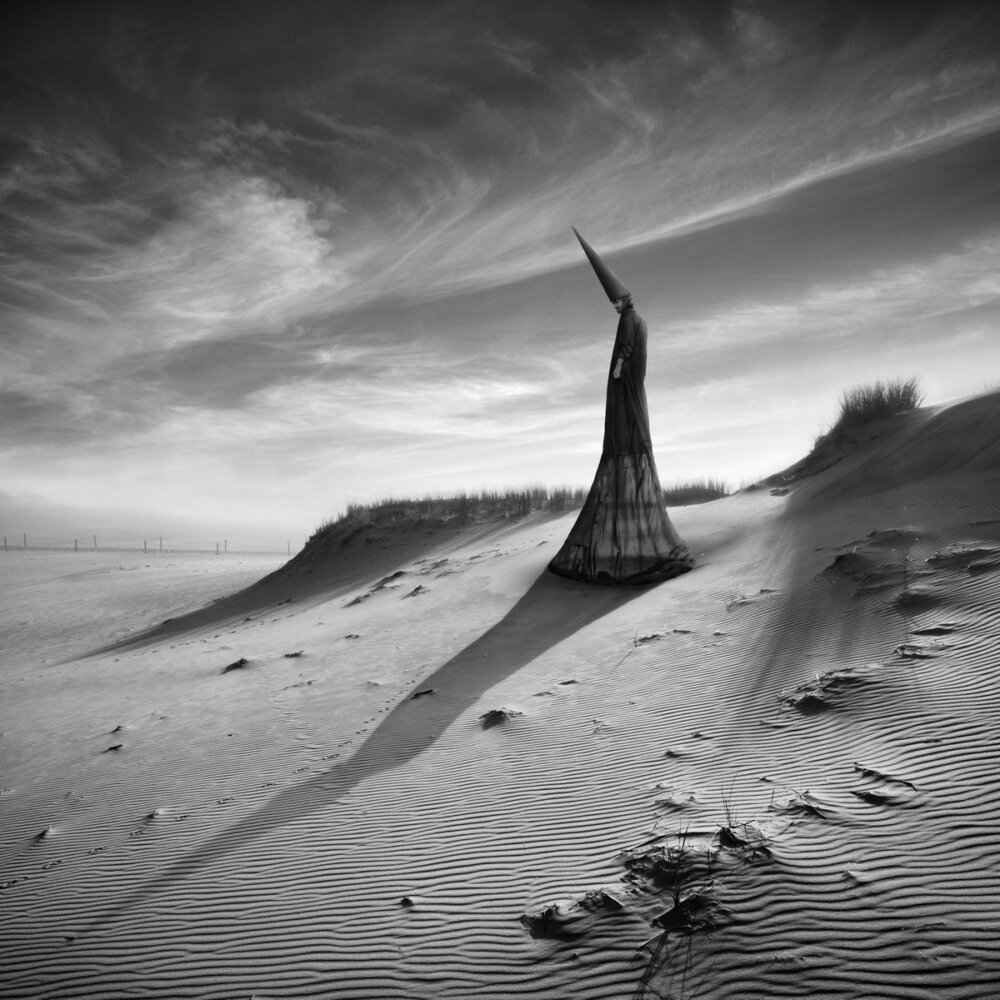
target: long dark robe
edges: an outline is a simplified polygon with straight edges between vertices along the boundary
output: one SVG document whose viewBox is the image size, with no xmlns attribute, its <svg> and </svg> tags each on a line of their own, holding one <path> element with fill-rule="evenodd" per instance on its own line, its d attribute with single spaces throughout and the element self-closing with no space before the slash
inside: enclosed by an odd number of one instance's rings
<svg viewBox="0 0 1000 1000">
<path fill-rule="evenodd" d="M 643 319 L 630 307 L 620 317 L 608 376 L 603 450 L 595 478 L 581 513 L 549 569 L 560 575 L 589 582 L 640 584 L 666 580 L 692 568 L 694 561 L 668 516 L 653 455 L 645 390 L 647 332 Z M 619 379 L 612 377 L 618 357 L 624 359 Z"/>
</svg>

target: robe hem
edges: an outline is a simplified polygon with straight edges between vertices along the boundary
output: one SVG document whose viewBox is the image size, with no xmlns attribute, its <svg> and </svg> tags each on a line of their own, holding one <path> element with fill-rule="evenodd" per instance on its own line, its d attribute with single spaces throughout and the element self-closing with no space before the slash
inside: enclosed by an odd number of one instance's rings
<svg viewBox="0 0 1000 1000">
<path fill-rule="evenodd" d="M 596 575 L 587 575 L 556 565 L 555 559 L 548 564 L 548 570 L 554 574 L 564 578 L 586 583 L 595 583 L 603 585 L 626 585 L 641 586 L 659 583 L 675 578 L 694 568 L 694 560 L 690 557 L 683 557 L 669 560 L 625 577 L 617 578 L 607 571 L 598 571 Z"/>
</svg>

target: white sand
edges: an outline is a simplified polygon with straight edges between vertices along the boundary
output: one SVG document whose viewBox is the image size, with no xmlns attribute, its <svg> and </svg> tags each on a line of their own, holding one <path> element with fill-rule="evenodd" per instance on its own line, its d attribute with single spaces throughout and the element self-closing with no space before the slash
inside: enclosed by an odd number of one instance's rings
<svg viewBox="0 0 1000 1000">
<path fill-rule="evenodd" d="M 654 588 L 629 590 L 573 584 L 543 571 L 574 517 L 530 518 L 508 526 L 363 542 L 269 581 L 249 598 L 220 605 L 229 619 L 67 664 L 70 626 L 94 617 L 94 647 L 214 597 L 206 579 L 181 595 L 143 570 L 123 594 L 105 590 L 116 574 L 92 575 L 83 601 L 66 580 L 20 591 L 20 633 L 4 647 L 0 996 L 5 997 L 649 997 L 990 997 L 1000 976 L 1000 793 L 996 781 L 1000 695 L 1000 395 L 887 421 L 855 454 L 774 497 L 766 489 L 670 513 L 700 562 L 694 572 Z M 510 720 L 485 730 L 479 717 L 502 707 Z M 622 851 L 640 848 L 630 877 Z"/>
</svg>

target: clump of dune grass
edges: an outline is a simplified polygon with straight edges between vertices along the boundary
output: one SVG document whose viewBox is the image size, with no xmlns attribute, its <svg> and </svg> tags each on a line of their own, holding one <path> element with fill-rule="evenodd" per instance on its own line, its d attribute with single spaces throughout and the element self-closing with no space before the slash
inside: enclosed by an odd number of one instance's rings
<svg viewBox="0 0 1000 1000">
<path fill-rule="evenodd" d="M 555 513 L 579 509 L 586 499 L 588 490 L 578 487 L 562 487 L 550 488 L 535 485 L 516 489 L 490 490 L 426 496 L 422 498 L 386 498 L 364 503 L 349 503 L 344 513 L 323 523 L 314 533 L 310 541 L 320 540 L 337 531 L 371 527 L 388 528 L 422 525 L 467 524 L 516 519 L 540 511 Z M 725 482 L 712 478 L 677 483 L 662 488 L 667 506 L 680 506 L 701 503 L 727 496 L 731 491 Z"/>
<path fill-rule="evenodd" d="M 834 423 L 828 431 L 816 439 L 814 452 L 825 445 L 837 443 L 852 429 L 901 413 L 918 408 L 923 400 L 923 395 L 916 377 L 891 379 L 852 387 L 842 392 L 840 398 L 840 411 Z"/>
<path fill-rule="evenodd" d="M 709 477 L 705 479 L 684 481 L 668 485 L 663 485 L 662 489 L 665 500 L 667 506 L 681 506 L 699 504 L 726 497 L 732 493 L 729 484 L 721 480 Z"/>
<path fill-rule="evenodd" d="M 877 381 L 867 385 L 856 386 L 842 392 L 840 399 L 840 412 L 832 430 L 842 427 L 859 425 L 918 408 L 922 401 L 923 395 L 916 377 L 905 379 L 891 379 L 884 382 Z"/>
<path fill-rule="evenodd" d="M 467 524 L 523 517 L 537 511 L 561 512 L 581 507 L 586 497 L 586 489 L 563 487 L 552 489 L 531 485 L 520 489 L 486 490 L 431 496 L 414 499 L 382 499 L 364 503 L 349 503 L 345 513 L 322 524 L 314 534 L 312 540 L 324 537 L 335 530 L 352 527 L 373 526 L 384 528 L 425 524 Z"/>
</svg>

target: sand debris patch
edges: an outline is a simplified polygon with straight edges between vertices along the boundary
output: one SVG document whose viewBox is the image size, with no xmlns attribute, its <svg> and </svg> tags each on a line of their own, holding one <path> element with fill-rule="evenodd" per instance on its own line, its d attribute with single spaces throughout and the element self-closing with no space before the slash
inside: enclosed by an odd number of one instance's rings
<svg viewBox="0 0 1000 1000">
<path fill-rule="evenodd" d="M 694 791 L 687 790 L 679 791 L 671 788 L 667 795 L 654 799 L 654 807 L 664 812 L 675 812 L 689 809 L 700 804 Z"/>
<path fill-rule="evenodd" d="M 833 563 L 823 571 L 823 575 L 830 577 L 841 577 L 855 581 L 854 596 L 862 596 L 868 593 L 899 587 L 908 587 L 913 585 L 915 581 L 933 574 L 933 570 L 923 569 L 917 566 L 904 555 L 899 561 L 892 563 L 885 563 L 871 554 L 853 550 L 836 556 Z"/>
<path fill-rule="evenodd" d="M 824 672 L 787 693 L 783 692 L 778 699 L 780 704 L 790 707 L 804 715 L 813 715 L 825 712 L 833 708 L 838 697 L 843 694 L 848 688 L 873 682 L 871 671 L 863 673 L 852 667 L 845 667 Z"/>
<path fill-rule="evenodd" d="M 507 724 L 513 719 L 524 714 L 524 713 L 516 709 L 508 708 L 496 708 L 488 711 L 480 716 L 479 719 L 483 729 L 488 729 Z"/>
<path fill-rule="evenodd" d="M 419 575 L 432 575 L 443 576 L 455 571 L 449 565 L 449 559 L 445 557 L 437 559 L 422 559 L 417 561 L 414 565 L 420 567 L 417 571 Z"/>
<path fill-rule="evenodd" d="M 895 647 L 893 651 L 896 656 L 904 660 L 934 659 L 942 651 L 947 648 L 946 644 L 938 642 L 928 643 L 922 643 L 910 641 L 902 643 Z"/>
<path fill-rule="evenodd" d="M 578 908 L 573 901 L 551 903 L 523 913 L 519 919 L 532 938 L 566 941 L 574 941 L 583 936 L 585 928 L 573 925 L 579 924 L 583 914 L 572 912 Z"/>
<path fill-rule="evenodd" d="M 903 589 L 891 599 L 890 606 L 903 614 L 913 614 L 921 612 L 948 604 L 952 598 L 947 585 L 939 582 L 925 582 L 913 584 L 909 581 L 904 581 Z"/>
<path fill-rule="evenodd" d="M 808 790 L 802 792 L 793 790 L 784 801 L 772 802 L 768 810 L 778 816 L 798 818 L 805 817 L 826 820 L 835 810 L 832 804 L 827 803 L 813 794 Z"/>
<path fill-rule="evenodd" d="M 898 806 L 908 804 L 918 797 L 917 787 L 913 782 L 872 767 L 866 766 L 855 762 L 853 766 L 854 772 L 866 782 L 865 786 L 850 790 L 852 795 L 870 805 L 881 806 L 885 805 Z"/>
<path fill-rule="evenodd" d="M 383 577 L 374 584 L 365 592 L 354 597 L 342 607 L 347 608 L 355 607 L 367 602 L 374 596 L 382 592 L 400 589 L 406 584 L 403 578 L 410 574 L 405 570 L 398 570 Z M 413 596 L 427 591 L 421 584 L 404 596 Z"/>
<path fill-rule="evenodd" d="M 984 572 L 990 569 L 1000 567 L 1000 548 L 979 543 L 960 542 L 946 546 L 925 561 L 934 568 L 952 568 L 975 572 Z"/>
<path fill-rule="evenodd" d="M 951 634 L 958 630 L 959 625 L 947 622 L 943 622 L 939 624 L 913 629 L 911 634 L 922 636 L 942 636 Z"/>
<path fill-rule="evenodd" d="M 749 865 L 771 860 L 767 836 L 755 822 L 728 822 L 714 830 L 687 830 L 652 838 L 618 856 L 624 870 L 618 886 L 593 889 L 578 897 L 544 903 L 522 914 L 520 920 L 532 938 L 576 945 L 601 929 L 627 921 L 635 924 L 635 932 L 647 935 L 635 952 L 637 958 L 645 956 L 643 970 L 634 997 L 644 996 L 651 983 L 675 965 L 683 964 L 692 939 L 732 923 L 732 915 L 721 902 L 721 892 L 727 878 Z"/>
<path fill-rule="evenodd" d="M 920 536 L 914 529 L 906 528 L 891 528 L 889 529 L 874 529 L 863 539 L 857 542 L 851 543 L 853 548 L 861 546 L 876 549 L 907 550 L 920 541 Z"/>
<path fill-rule="evenodd" d="M 743 591 L 739 591 L 732 596 L 724 600 L 724 605 L 727 612 L 740 608 L 754 605 L 778 593 L 777 589 L 769 588 L 760 588 L 754 593 L 748 593 Z M 684 632 L 675 628 L 674 632 Z M 724 633 L 718 632 L 719 636 Z"/>
<path fill-rule="evenodd" d="M 832 563 L 823 570 L 820 576 L 831 580 L 842 579 L 853 581 L 855 597 L 894 588 L 910 589 L 924 577 L 933 576 L 938 567 L 929 559 L 920 565 L 911 553 L 921 540 L 919 535 L 911 529 L 900 528 L 873 531 L 863 538 L 841 546 Z"/>
</svg>

